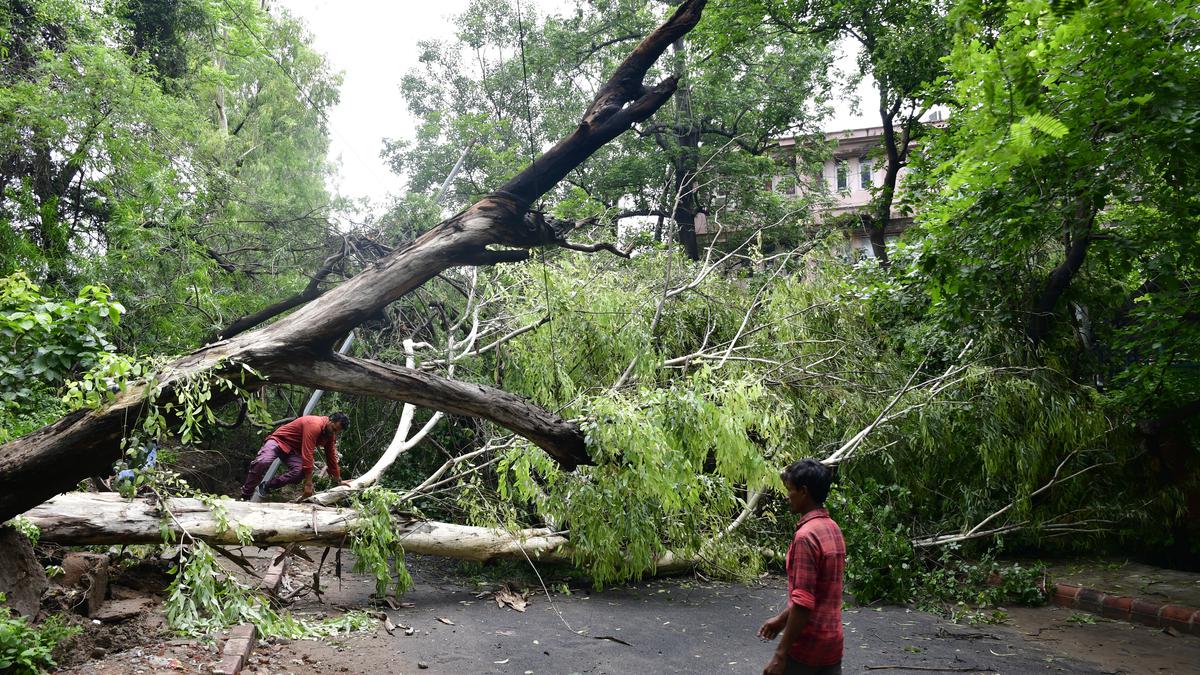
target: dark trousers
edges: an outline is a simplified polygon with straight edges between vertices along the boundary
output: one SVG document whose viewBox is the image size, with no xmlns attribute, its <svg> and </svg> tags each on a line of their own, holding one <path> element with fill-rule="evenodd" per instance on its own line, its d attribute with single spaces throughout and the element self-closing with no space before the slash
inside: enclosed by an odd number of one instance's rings
<svg viewBox="0 0 1200 675">
<path fill-rule="evenodd" d="M 787 675 L 842 675 L 842 670 L 841 663 L 828 666 L 811 666 L 803 664 L 790 657 L 785 671 Z"/>
<path fill-rule="evenodd" d="M 273 462 L 277 458 L 281 459 L 284 471 L 272 479 L 267 485 L 267 491 L 276 489 L 282 486 L 298 482 L 303 478 L 302 458 L 298 452 L 284 452 L 277 442 L 269 439 L 263 445 L 255 458 L 251 463 L 247 477 L 242 489 L 242 499 L 249 499 L 255 488 L 261 481 Z"/>
</svg>

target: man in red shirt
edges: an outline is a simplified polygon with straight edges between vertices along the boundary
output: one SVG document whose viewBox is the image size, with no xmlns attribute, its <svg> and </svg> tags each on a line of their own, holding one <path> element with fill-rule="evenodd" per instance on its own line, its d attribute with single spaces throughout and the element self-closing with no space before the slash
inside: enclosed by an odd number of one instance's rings
<svg viewBox="0 0 1200 675">
<path fill-rule="evenodd" d="M 812 459 L 802 459 L 790 465 L 780 474 L 788 493 L 790 511 L 801 514 L 787 558 L 788 602 L 784 611 L 764 623 L 757 634 L 763 639 L 772 640 L 782 632 L 779 645 L 763 674 L 816 675 L 840 675 L 843 650 L 843 634 L 841 618 L 843 579 L 846 552 L 842 533 L 823 505 L 832 481 L 832 470 Z"/>
<path fill-rule="evenodd" d="M 278 457 L 287 468 L 284 473 L 272 479 L 266 486 L 267 491 L 304 480 L 303 494 L 306 498 L 313 494 L 312 474 L 314 469 L 314 451 L 317 445 L 322 445 L 325 450 L 327 473 L 337 483 L 345 485 L 349 483 L 341 479 L 336 448 L 336 437 L 349 426 L 349 417 L 339 412 L 329 416 L 302 416 L 280 427 L 268 437 L 250 466 L 247 478 L 242 489 L 242 499 L 249 499 L 274 460 Z"/>
</svg>

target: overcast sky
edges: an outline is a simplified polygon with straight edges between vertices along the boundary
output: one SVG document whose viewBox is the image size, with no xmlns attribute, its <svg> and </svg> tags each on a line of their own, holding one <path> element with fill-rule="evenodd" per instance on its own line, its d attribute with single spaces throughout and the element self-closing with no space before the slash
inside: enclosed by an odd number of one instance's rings
<svg viewBox="0 0 1200 675">
<path fill-rule="evenodd" d="M 340 102 L 328 115 L 332 129 L 330 157 L 340 165 L 339 176 L 331 187 L 349 198 L 370 198 L 376 207 L 403 188 L 401 179 L 391 172 L 379 156 L 384 138 L 411 138 L 415 126 L 399 95 L 399 82 L 404 73 L 417 64 L 418 40 L 451 38 L 454 29 L 449 19 L 466 8 L 470 0 L 438 0 L 434 2 L 371 0 L 274 0 L 272 7 L 283 7 L 305 21 L 314 36 L 315 48 L 325 54 L 332 68 L 343 72 Z M 851 114 L 846 100 L 825 127 L 830 130 L 878 125 L 877 118 Z M 543 14 L 570 5 L 562 0 L 522 0 L 525 7 L 536 6 Z M 870 112 L 875 105 L 868 85 L 859 86 L 863 110 Z M 840 67 L 853 67 L 852 57 L 839 59 Z"/>
</svg>

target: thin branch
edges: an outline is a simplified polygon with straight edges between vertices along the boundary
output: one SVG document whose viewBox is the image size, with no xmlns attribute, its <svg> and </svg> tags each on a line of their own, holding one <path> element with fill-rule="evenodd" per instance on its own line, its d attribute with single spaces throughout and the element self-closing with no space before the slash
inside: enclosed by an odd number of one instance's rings
<svg viewBox="0 0 1200 675">
<path fill-rule="evenodd" d="M 560 247 L 581 252 L 593 253 L 602 250 L 606 250 L 620 257 L 629 259 L 631 251 L 623 251 L 619 249 L 612 243 L 604 242 L 589 244 L 579 244 L 563 240 L 558 244 Z"/>
</svg>

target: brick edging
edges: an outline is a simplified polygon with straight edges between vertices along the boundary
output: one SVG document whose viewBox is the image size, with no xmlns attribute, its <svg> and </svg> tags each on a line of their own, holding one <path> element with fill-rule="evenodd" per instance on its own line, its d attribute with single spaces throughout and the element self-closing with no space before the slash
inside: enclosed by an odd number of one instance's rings
<svg viewBox="0 0 1200 675">
<path fill-rule="evenodd" d="M 231 629 L 229 637 L 226 641 L 222 653 L 222 660 L 217 664 L 213 666 L 211 672 L 215 675 L 238 675 L 247 664 L 251 653 L 256 644 L 257 638 L 255 626 L 247 623 L 238 625 Z"/>
<path fill-rule="evenodd" d="M 278 560 L 270 565 L 263 578 L 260 587 L 264 591 L 273 596 L 277 594 L 285 573 L 288 567 L 289 558 L 282 556 Z"/>
<path fill-rule="evenodd" d="M 1184 634 L 1200 636 L 1200 609 L 1176 604 L 1162 604 L 1131 596 L 1111 595 L 1097 589 L 1064 583 L 1055 583 L 1051 599 L 1053 605 L 1099 614 L 1107 618 L 1142 624 L 1155 627 L 1172 628 Z"/>
</svg>

